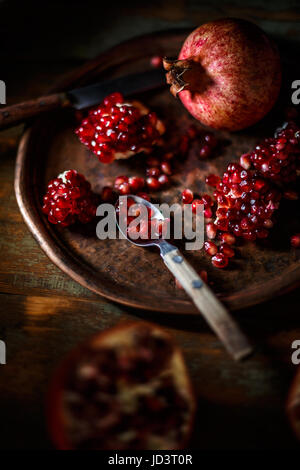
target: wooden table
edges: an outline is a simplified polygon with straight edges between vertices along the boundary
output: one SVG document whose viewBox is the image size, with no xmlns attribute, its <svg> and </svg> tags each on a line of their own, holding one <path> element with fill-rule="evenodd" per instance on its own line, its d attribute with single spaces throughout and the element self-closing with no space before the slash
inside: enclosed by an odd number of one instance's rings
<svg viewBox="0 0 300 470">
<path fill-rule="evenodd" d="M 291 449 L 300 447 L 290 429 L 284 413 L 286 395 L 297 367 L 291 364 L 291 343 L 300 337 L 299 304 L 299 291 L 234 314 L 257 348 L 256 354 L 246 362 L 237 365 L 230 359 L 218 341 L 200 317 L 186 317 L 138 311 L 111 303 L 95 295 L 69 279 L 50 262 L 33 239 L 22 219 L 15 200 L 13 185 L 16 149 L 22 126 L 0 133 L 0 192 L 1 196 L 0 217 L 0 339 L 5 340 L 7 347 L 7 365 L 0 365 L 0 448 L 46 449 L 52 447 L 45 428 L 44 411 L 44 400 L 50 376 L 62 355 L 91 334 L 128 319 L 143 318 L 157 322 L 171 333 L 183 350 L 199 398 L 199 412 L 192 447 L 203 449 L 234 449 L 257 448 Z M 46 35 L 40 28 L 41 44 L 36 43 L 29 52 L 28 46 L 32 42 L 27 38 L 18 68 L 21 74 L 16 76 L 16 68 L 6 56 L 7 72 L 4 78 L 7 83 L 8 103 L 39 95 L 47 90 L 53 81 L 95 52 L 95 45 L 88 49 L 86 40 L 81 50 L 82 34 L 72 48 L 64 44 L 57 60 L 46 47 L 46 57 L 39 55 L 43 46 L 47 45 Z M 201 20 L 233 13 L 223 6 L 221 15 L 214 10 L 210 13 L 186 9 L 183 3 L 172 9 L 167 1 L 168 7 L 159 12 L 155 7 L 148 10 L 142 7 L 136 13 L 147 29 L 151 23 L 155 29 L 161 29 L 166 24 L 185 26 Z M 297 35 L 297 12 L 290 9 L 275 15 L 279 4 L 275 2 L 272 10 L 264 13 L 261 9 L 254 11 L 247 9 L 239 15 L 235 8 L 235 15 L 268 23 L 268 14 L 274 31 L 278 22 L 282 25 L 282 30 Z M 70 21 L 76 22 L 80 13 L 77 8 Z M 124 39 L 124 30 L 119 26 L 118 39 Z M 137 33 L 142 24 L 137 26 L 130 34 Z M 100 32 L 104 38 L 108 31 L 108 27 Z M 54 40 L 53 48 L 59 48 L 58 40 Z M 6 15 L 12 14 L 12 8 L 7 7 Z M 59 39 L 64 34 L 59 30 Z M 14 44 L 10 50 L 14 54 Z M 111 42 L 117 42 L 115 36 Z"/>
</svg>

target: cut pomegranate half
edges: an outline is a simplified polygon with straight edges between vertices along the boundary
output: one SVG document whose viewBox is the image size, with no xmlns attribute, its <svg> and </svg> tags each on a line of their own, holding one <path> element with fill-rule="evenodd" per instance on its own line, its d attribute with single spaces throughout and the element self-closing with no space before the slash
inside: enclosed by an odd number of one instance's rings
<svg viewBox="0 0 300 470">
<path fill-rule="evenodd" d="M 150 112 L 148 108 L 138 101 L 126 102 L 120 93 L 116 92 L 105 98 L 100 106 L 89 111 L 88 116 L 82 120 L 81 124 L 75 131 L 81 142 L 87 146 L 92 152 L 96 154 L 100 162 L 105 163 L 110 163 L 116 159 L 125 159 L 140 152 L 150 152 L 154 144 L 161 144 L 160 136 L 165 132 L 164 124 L 157 117 L 156 113 Z"/>
<path fill-rule="evenodd" d="M 117 450 L 136 449 L 145 450 L 182 449 L 186 445 L 192 430 L 196 404 L 190 380 L 181 352 L 167 333 L 156 325 L 140 322 L 121 325 L 96 335 L 69 355 L 63 362 L 54 376 L 50 389 L 48 405 L 48 422 L 51 435 L 56 446 L 60 449 L 101 450 Z"/>
</svg>

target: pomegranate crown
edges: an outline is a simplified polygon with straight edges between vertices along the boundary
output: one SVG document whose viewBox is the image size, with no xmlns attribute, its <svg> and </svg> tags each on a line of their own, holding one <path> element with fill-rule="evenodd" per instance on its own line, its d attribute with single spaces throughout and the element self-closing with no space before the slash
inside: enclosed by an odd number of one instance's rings
<svg viewBox="0 0 300 470">
<path fill-rule="evenodd" d="M 167 83 L 171 85 L 170 92 L 176 97 L 178 93 L 187 88 L 190 85 L 183 78 L 183 76 L 187 71 L 191 69 L 191 63 L 187 60 L 178 60 L 164 57 L 163 62 L 164 69 L 166 70 L 166 77 Z"/>
</svg>

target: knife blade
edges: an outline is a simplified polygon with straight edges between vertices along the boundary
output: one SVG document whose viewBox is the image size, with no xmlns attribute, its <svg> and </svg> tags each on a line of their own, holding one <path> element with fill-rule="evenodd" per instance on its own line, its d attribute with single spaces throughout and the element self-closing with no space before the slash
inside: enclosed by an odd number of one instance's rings
<svg viewBox="0 0 300 470">
<path fill-rule="evenodd" d="M 149 91 L 160 87 L 165 84 L 165 73 L 161 70 L 157 69 L 129 75 L 79 88 L 73 90 L 40 97 L 36 99 L 1 108 L 0 106 L 0 129 L 7 128 L 17 124 L 40 114 L 60 108 L 67 107 L 72 107 L 79 110 L 99 104 L 106 96 L 115 91 L 121 92 L 125 97 Z"/>
<path fill-rule="evenodd" d="M 67 95 L 70 100 L 73 107 L 79 110 L 98 104 L 108 95 L 116 91 L 121 92 L 124 96 L 128 96 L 152 90 L 162 86 L 166 83 L 165 78 L 165 73 L 161 70 L 154 70 L 133 74 L 102 82 L 69 91 Z"/>
</svg>

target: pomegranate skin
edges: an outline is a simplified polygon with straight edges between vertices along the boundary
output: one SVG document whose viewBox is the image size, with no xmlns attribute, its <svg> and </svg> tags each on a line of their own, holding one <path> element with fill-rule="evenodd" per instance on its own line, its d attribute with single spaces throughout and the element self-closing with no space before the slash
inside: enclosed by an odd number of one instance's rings
<svg viewBox="0 0 300 470">
<path fill-rule="evenodd" d="M 224 19 L 202 25 L 192 32 L 185 41 L 179 55 L 179 60 L 189 60 L 192 69 L 184 73 L 184 79 L 190 86 L 190 90 L 184 89 L 178 93 L 183 104 L 193 116 L 204 124 L 212 128 L 233 131 L 243 129 L 254 124 L 264 117 L 272 108 L 276 101 L 280 90 L 281 80 L 281 69 L 279 53 L 273 41 L 265 35 L 261 29 L 248 21 L 237 19 Z"/>
</svg>

